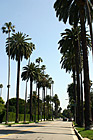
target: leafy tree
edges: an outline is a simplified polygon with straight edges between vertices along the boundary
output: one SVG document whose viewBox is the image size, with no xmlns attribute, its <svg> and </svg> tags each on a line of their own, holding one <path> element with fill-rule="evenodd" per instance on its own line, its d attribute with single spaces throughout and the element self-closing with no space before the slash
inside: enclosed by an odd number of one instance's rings
<svg viewBox="0 0 93 140">
<path fill-rule="evenodd" d="M 8 122 L 8 115 L 9 101 L 9 95 L 10 81 L 10 44 L 8 41 L 8 53 L 9 51 L 8 56 L 8 85 L 7 86 L 8 90 L 7 99 L 7 103 L 6 116 L 6 125 Z M 6 25 L 2 27 L 2 29 L 3 33 L 4 33 L 8 34 L 8 38 L 10 38 L 10 33 L 12 32 L 10 31 L 15 32 L 15 26 L 11 24 L 13 23 L 10 22 L 8 23 L 3 24 Z"/>
<path fill-rule="evenodd" d="M 16 60 L 18 64 L 17 73 L 17 89 L 16 94 L 17 98 L 15 99 L 17 99 L 16 106 L 16 122 L 20 121 L 19 120 L 18 116 L 19 110 L 19 91 L 20 75 L 20 62 L 22 61 L 23 57 L 26 59 L 28 59 L 30 56 L 32 52 L 32 44 L 27 42 L 29 40 L 30 40 L 32 39 L 27 37 L 29 36 L 20 32 L 19 32 L 15 34 L 13 34 L 9 39 L 8 37 L 8 41 L 6 43 L 6 47 L 7 45 L 6 50 L 6 51 L 9 56 L 9 43 L 10 45 L 10 51 L 11 59 Z"/>
<path fill-rule="evenodd" d="M 5 107 L 4 102 L 1 96 L 0 98 L 0 124 L 2 122 L 5 112 Z"/>
<path fill-rule="evenodd" d="M 73 117 L 72 113 L 71 113 L 70 109 L 64 109 L 62 114 L 63 116 L 64 117 L 69 118 Z"/>
<path fill-rule="evenodd" d="M 13 112 L 16 113 L 16 98 L 12 98 L 10 99 L 9 100 L 9 106 L 10 104 L 9 108 L 9 112 Z M 24 110 L 25 100 L 20 98 L 19 99 L 19 114 L 24 114 Z"/>
</svg>

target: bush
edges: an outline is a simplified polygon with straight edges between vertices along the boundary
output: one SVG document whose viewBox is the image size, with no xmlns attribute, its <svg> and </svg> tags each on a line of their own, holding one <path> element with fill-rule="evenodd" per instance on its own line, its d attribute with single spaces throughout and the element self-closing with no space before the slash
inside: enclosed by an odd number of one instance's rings
<svg viewBox="0 0 93 140">
<path fill-rule="evenodd" d="M 0 124 L 2 122 L 5 112 L 5 107 L 4 102 L 1 96 L 0 98 Z"/>
</svg>

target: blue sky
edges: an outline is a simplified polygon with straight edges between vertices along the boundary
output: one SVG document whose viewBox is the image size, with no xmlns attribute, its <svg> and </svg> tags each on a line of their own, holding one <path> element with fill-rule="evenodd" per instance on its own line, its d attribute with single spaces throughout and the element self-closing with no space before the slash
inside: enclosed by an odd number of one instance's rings
<svg viewBox="0 0 93 140">
<path fill-rule="evenodd" d="M 35 61 L 36 58 L 40 57 L 43 59 L 43 63 L 41 63 L 46 65 L 46 73 L 48 73 L 53 79 L 55 83 L 54 86 L 54 94 L 58 94 L 61 104 L 62 109 L 66 108 L 68 101 L 64 99 L 68 99 L 67 89 L 67 85 L 71 83 L 72 82 L 71 75 L 66 73 L 65 70 L 61 70 L 60 62 L 60 58 L 61 56 L 58 50 L 58 45 L 57 43 L 60 39 L 60 33 L 64 31 L 66 27 L 67 28 L 71 28 L 70 27 L 67 23 L 66 26 L 63 22 L 59 22 L 56 16 L 53 6 L 55 0 L 15 0 L 17 1 L 11 0 L 2 0 L 0 4 L 0 28 L 5 24 L 3 23 L 7 22 L 11 21 L 14 26 L 15 24 L 15 28 L 16 32 L 20 31 L 27 34 L 32 38 L 32 42 L 36 45 L 36 50 L 32 53 L 31 57 L 31 61 Z M 8 60 L 5 49 L 5 43 L 7 35 L 2 33 L 1 29 L 0 32 L 0 67 L 1 65 L 0 74 L 0 83 L 2 83 L 4 87 L 3 88 L 2 98 L 6 101 L 7 97 L 7 83 L 8 79 L 7 78 L 8 64 Z M 10 84 L 11 84 L 10 94 L 10 98 L 15 97 L 16 95 L 16 80 L 17 68 L 17 64 L 15 60 L 11 60 L 11 80 Z M 24 82 L 20 80 L 20 98 L 24 98 L 25 86 L 25 82 Z M 21 63 L 21 73 L 22 71 L 22 67 L 26 65 L 27 65 L 27 61 L 23 59 Z M 93 76 L 92 73 L 92 63 L 91 66 L 90 72 L 91 74 L 91 81 Z M 29 93 L 29 83 L 28 85 L 28 95 Z M 92 61 L 91 56 L 90 58 L 89 57 L 91 63 Z"/>
</svg>

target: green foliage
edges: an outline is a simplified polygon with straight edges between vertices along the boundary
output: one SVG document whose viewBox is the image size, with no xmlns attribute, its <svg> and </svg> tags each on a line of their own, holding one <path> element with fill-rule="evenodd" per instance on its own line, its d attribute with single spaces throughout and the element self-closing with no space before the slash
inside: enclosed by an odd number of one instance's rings
<svg viewBox="0 0 93 140">
<path fill-rule="evenodd" d="M 70 109 L 64 109 L 62 115 L 65 117 L 69 118 L 73 117 L 72 113 L 71 113 Z"/>
<path fill-rule="evenodd" d="M 93 130 L 84 130 L 86 129 L 82 127 L 78 127 L 76 128 L 81 135 L 81 136 L 85 138 L 90 138 L 88 139 L 93 140 Z"/>
<path fill-rule="evenodd" d="M 9 112 L 13 112 L 16 113 L 16 98 L 13 98 L 9 99 Z M 20 98 L 19 99 L 19 114 L 24 114 L 24 110 L 25 100 Z"/>
<path fill-rule="evenodd" d="M 58 118 L 59 114 L 59 112 L 58 114 L 60 107 L 59 109 L 60 103 L 60 101 L 57 94 L 55 94 L 52 100 L 53 100 L 53 101 L 55 105 L 54 117 L 57 118 Z"/>
<path fill-rule="evenodd" d="M 1 123 L 5 113 L 5 107 L 4 102 L 1 96 L 0 98 L 0 121 Z"/>
<path fill-rule="evenodd" d="M 16 114 L 17 113 L 11 112 L 9 112 L 9 122 L 15 122 Z M 24 121 L 24 114 L 19 114 L 19 121 Z M 29 121 L 30 119 L 30 114 L 26 114 L 26 121 Z M 5 113 L 2 121 L 5 122 L 6 122 L 6 111 Z M 33 115 L 33 122 L 35 119 L 35 115 Z M 38 120 L 38 115 L 36 115 L 36 120 Z"/>
</svg>

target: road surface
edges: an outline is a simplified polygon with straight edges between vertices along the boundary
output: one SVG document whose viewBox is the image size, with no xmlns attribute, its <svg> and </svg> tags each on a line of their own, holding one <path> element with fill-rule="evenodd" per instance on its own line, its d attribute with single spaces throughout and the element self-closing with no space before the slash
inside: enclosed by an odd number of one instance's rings
<svg viewBox="0 0 93 140">
<path fill-rule="evenodd" d="M 0 140 L 78 140 L 75 134 L 74 133 L 72 126 L 72 122 L 64 122 L 61 120 L 56 120 L 54 121 L 48 121 L 37 123 L 24 124 L 14 125 L 10 127 L 0 127 Z"/>
</svg>

